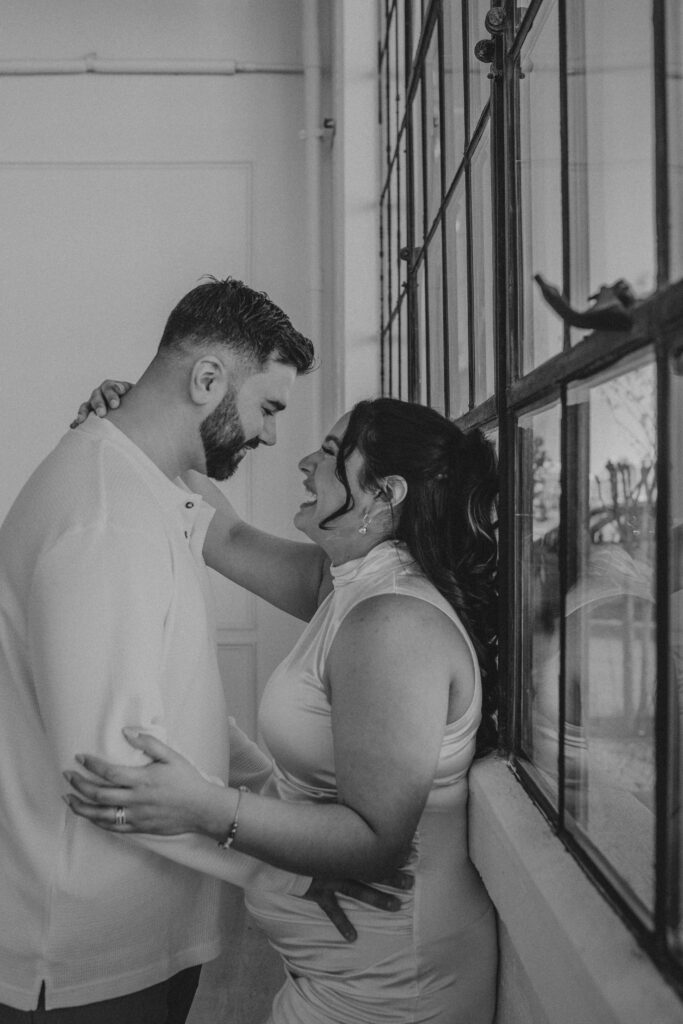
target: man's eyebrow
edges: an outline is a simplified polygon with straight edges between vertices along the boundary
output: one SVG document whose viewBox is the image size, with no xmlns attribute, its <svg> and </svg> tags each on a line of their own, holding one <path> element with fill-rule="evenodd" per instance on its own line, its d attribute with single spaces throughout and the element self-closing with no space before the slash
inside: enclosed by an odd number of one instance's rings
<svg viewBox="0 0 683 1024">
<path fill-rule="evenodd" d="M 267 399 L 267 404 L 271 407 L 271 411 L 284 411 L 286 408 L 286 404 L 278 400 Z"/>
</svg>

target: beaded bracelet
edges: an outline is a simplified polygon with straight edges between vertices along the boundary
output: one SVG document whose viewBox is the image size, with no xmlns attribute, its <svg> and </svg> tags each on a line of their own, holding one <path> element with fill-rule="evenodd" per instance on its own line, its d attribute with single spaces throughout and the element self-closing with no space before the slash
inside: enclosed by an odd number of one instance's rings
<svg viewBox="0 0 683 1024">
<path fill-rule="evenodd" d="M 240 786 L 238 790 L 238 795 L 237 804 L 235 810 L 234 818 L 230 826 L 225 840 L 218 843 L 218 846 L 223 849 L 228 849 L 232 847 L 237 832 L 239 811 L 242 793 L 249 792 L 248 786 Z"/>
</svg>

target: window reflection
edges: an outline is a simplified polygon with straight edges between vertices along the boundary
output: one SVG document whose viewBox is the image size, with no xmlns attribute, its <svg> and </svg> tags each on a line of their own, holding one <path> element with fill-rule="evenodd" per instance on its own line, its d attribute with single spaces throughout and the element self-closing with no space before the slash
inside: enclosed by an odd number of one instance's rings
<svg viewBox="0 0 683 1024">
<path fill-rule="evenodd" d="M 521 619 L 521 750 L 534 767 L 536 780 L 554 804 L 557 800 L 559 724 L 560 612 L 559 541 L 561 452 L 560 447 L 560 404 L 522 415 L 519 420 L 520 440 L 518 539 Z"/>
<path fill-rule="evenodd" d="M 559 59 L 559 37 L 557 3 L 553 0 L 543 5 L 522 48 L 519 70 L 519 131 L 518 154 L 521 251 L 519 255 L 520 323 L 522 372 L 526 372 L 563 349 L 563 324 L 543 300 L 534 283 L 534 275 L 538 273 L 561 289 L 563 279 L 562 248 Z"/>
<path fill-rule="evenodd" d="M 670 618 L 671 682 L 673 690 L 669 705 L 673 713 L 673 725 L 674 749 L 679 752 L 678 787 L 678 799 L 674 820 L 678 821 L 678 842 L 683 850 L 683 816 L 681 812 L 681 797 L 683 793 L 683 462 L 680 457 L 672 461 L 671 493 L 672 564 Z M 671 432 L 672 450 L 680 451 L 680 440 L 683 435 L 683 356 L 680 352 L 674 362 L 674 371 L 671 378 Z M 683 858 L 679 858 L 679 874 L 678 939 L 683 945 Z"/>
<path fill-rule="evenodd" d="M 570 558 L 566 613 L 566 809 L 569 828 L 580 831 L 607 860 L 648 910 L 653 898 L 655 640 L 654 588 L 656 487 L 655 474 L 655 372 L 649 353 L 647 362 L 625 364 L 587 383 L 573 386 L 568 393 L 570 444 L 577 452 L 578 464 L 574 487 L 570 485 L 568 530 L 575 557 Z"/>
</svg>

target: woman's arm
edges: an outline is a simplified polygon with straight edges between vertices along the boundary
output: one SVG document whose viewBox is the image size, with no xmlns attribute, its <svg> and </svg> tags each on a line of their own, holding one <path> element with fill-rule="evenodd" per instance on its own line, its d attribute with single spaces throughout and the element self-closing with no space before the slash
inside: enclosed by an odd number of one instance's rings
<svg viewBox="0 0 683 1024">
<path fill-rule="evenodd" d="M 196 472 L 191 472 L 185 475 L 185 482 L 193 491 L 202 495 L 216 510 L 206 536 L 203 552 L 206 563 L 216 571 L 277 607 L 300 619 L 310 620 L 321 601 L 332 588 L 328 557 L 314 544 L 286 540 L 255 528 L 240 518 L 222 491 L 206 477 Z"/>
<path fill-rule="evenodd" d="M 214 786 L 189 773 L 185 762 L 162 745 L 139 738 L 134 744 L 159 760 L 145 769 L 113 769 L 90 757 L 83 764 L 107 779 L 107 787 L 90 783 L 74 772 L 69 779 L 81 795 L 98 803 L 96 808 L 71 796 L 71 808 L 98 824 L 116 831 L 202 832 L 223 841 L 238 814 L 233 848 L 276 866 L 308 875 L 376 880 L 406 861 L 412 839 L 431 786 L 448 715 L 451 684 L 455 680 L 457 708 L 465 708 L 472 697 L 473 675 L 469 649 L 455 627 L 436 609 L 417 599 L 394 595 L 373 598 L 354 608 L 340 628 L 327 661 L 332 698 L 334 747 L 339 803 L 292 803 Z M 114 826 L 113 806 L 126 806 L 128 826 Z M 148 784 L 137 781 L 147 773 Z"/>
</svg>

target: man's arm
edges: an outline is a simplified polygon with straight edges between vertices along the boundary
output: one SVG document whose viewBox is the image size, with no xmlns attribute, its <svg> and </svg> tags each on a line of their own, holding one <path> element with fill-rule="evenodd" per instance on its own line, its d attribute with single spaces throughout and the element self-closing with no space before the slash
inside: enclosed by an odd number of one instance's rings
<svg viewBox="0 0 683 1024">
<path fill-rule="evenodd" d="M 59 771 L 73 770 L 75 753 L 88 749 L 120 764 L 141 765 L 150 760 L 127 743 L 121 731 L 124 726 L 137 725 L 166 743 L 167 739 L 166 711 L 163 696 L 163 626 L 174 588 L 166 550 L 146 534 L 100 526 L 71 532 L 43 554 L 33 578 L 28 611 L 29 656 L 41 718 Z M 182 835 L 171 837 L 125 837 L 172 860 L 243 887 L 254 885 L 304 895 L 311 880 L 273 868 L 240 853 L 228 857 L 208 837 Z"/>
</svg>

